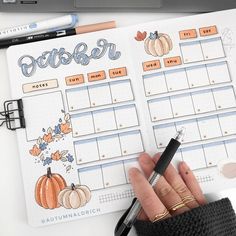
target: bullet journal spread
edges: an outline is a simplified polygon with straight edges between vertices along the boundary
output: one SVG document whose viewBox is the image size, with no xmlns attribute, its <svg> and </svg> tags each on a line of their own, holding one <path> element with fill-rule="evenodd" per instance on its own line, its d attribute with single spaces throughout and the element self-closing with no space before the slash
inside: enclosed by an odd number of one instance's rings
<svg viewBox="0 0 236 236">
<path fill-rule="evenodd" d="M 143 152 L 154 153 L 163 151 L 172 136 L 182 127 L 186 127 L 186 134 L 179 150 L 172 161 L 175 166 L 181 161 L 185 161 L 194 172 L 204 192 L 208 193 L 236 186 L 235 176 L 225 171 L 224 165 L 236 165 L 236 99 L 235 95 L 236 65 L 236 10 L 225 11 L 146 23 L 134 26 L 114 29 L 10 47 L 7 52 L 8 65 L 12 96 L 21 105 L 21 114 L 24 118 L 24 128 L 16 129 L 29 223 L 35 227 L 109 213 L 126 209 L 134 196 L 128 177 L 129 167 L 138 167 L 137 157 Z M 14 109 L 15 102 L 6 107 Z"/>
</svg>

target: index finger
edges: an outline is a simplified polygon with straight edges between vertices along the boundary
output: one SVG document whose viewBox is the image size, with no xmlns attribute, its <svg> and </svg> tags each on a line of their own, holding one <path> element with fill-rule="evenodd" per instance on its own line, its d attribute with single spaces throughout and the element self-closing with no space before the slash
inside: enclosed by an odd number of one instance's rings
<svg viewBox="0 0 236 236">
<path fill-rule="evenodd" d="M 156 215 L 164 213 L 164 212 L 168 210 L 166 208 L 158 197 L 154 191 L 152 187 L 147 180 L 137 168 L 130 168 L 129 173 L 130 181 L 133 187 L 135 194 L 141 205 L 144 211 L 150 220 L 153 221 Z"/>
</svg>

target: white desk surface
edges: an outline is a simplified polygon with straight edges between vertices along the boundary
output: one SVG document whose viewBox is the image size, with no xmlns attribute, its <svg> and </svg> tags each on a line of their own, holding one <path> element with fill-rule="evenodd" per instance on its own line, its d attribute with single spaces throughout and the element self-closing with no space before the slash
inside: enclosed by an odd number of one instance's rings
<svg viewBox="0 0 236 236">
<path fill-rule="evenodd" d="M 26 209 L 19 161 L 17 148 L 16 137 L 14 133 L 4 128 L 0 128 L 0 209 L 0 235 L 3 236 L 48 236 L 55 235 L 60 236 L 76 234 L 76 235 L 85 236 L 97 235 L 102 236 L 112 236 L 117 221 L 123 212 L 118 212 L 101 216 L 44 227 L 38 228 L 34 228 L 28 225 L 27 220 Z M 112 20 L 116 20 L 118 27 L 141 23 L 160 19 L 171 18 L 190 14 L 175 14 L 141 13 L 82 13 L 79 15 L 80 19 L 79 24 L 87 24 Z M 40 14 L 0 13 L 0 29 L 4 28 L 55 17 L 65 14 Z M 6 100 L 11 99 L 8 78 L 5 50 L 0 50 L 0 110 L 1 112 L 3 102 Z M 228 197 L 230 198 L 235 209 L 236 209 L 236 189 L 231 189 L 221 193 L 217 193 L 207 196 L 209 200 L 215 200 L 224 197 Z M 129 234 L 132 236 L 137 235 L 133 232 Z"/>
</svg>

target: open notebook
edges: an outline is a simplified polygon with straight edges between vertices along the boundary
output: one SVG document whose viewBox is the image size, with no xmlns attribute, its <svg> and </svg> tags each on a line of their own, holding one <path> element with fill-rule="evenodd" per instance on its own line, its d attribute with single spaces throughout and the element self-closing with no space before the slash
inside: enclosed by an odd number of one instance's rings
<svg viewBox="0 0 236 236">
<path fill-rule="evenodd" d="M 7 52 L 12 97 L 21 101 L 23 105 L 22 111 L 25 121 L 25 128 L 17 130 L 17 134 L 29 223 L 35 226 L 45 225 L 113 212 L 127 208 L 134 195 L 129 182 L 127 171 L 132 166 L 138 166 L 137 158 L 140 153 L 145 151 L 152 154 L 163 150 L 178 128 L 184 126 L 186 133 L 183 144 L 173 160 L 174 166 L 183 159 L 192 168 L 205 193 L 236 186 L 236 182 L 234 178 L 221 170 L 226 163 L 236 163 L 236 104 L 235 93 L 236 63 L 236 9 L 220 12 L 142 24 L 136 26 L 121 28 L 10 47 Z"/>
</svg>

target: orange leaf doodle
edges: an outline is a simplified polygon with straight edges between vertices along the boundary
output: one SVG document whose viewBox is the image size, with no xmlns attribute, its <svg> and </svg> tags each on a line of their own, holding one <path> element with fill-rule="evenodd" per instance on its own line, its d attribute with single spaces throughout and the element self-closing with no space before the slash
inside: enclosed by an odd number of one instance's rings
<svg viewBox="0 0 236 236">
<path fill-rule="evenodd" d="M 41 152 L 41 150 L 42 149 L 38 148 L 39 147 L 35 144 L 31 150 L 28 152 L 33 156 L 39 156 Z"/>
<path fill-rule="evenodd" d="M 46 143 L 49 143 L 53 141 L 52 134 L 53 133 L 47 133 L 49 134 L 44 134 L 43 139 Z"/>
<path fill-rule="evenodd" d="M 65 134 L 67 134 L 71 132 L 72 130 L 70 127 L 70 123 L 62 123 L 61 126 L 61 132 Z"/>
<path fill-rule="evenodd" d="M 55 151 L 57 152 L 51 154 L 51 156 L 52 160 L 53 160 L 57 161 L 61 159 L 61 155 L 60 155 L 59 151 Z"/>
<path fill-rule="evenodd" d="M 135 40 L 139 41 L 143 41 L 146 37 L 147 36 L 147 32 L 145 30 L 142 34 L 140 31 L 138 31 L 136 36 L 135 39 Z"/>
</svg>

